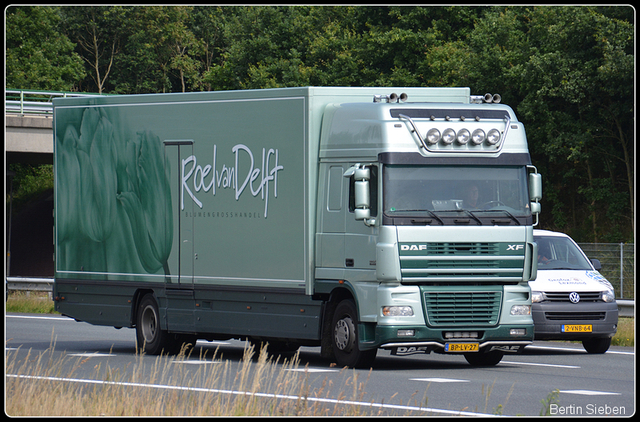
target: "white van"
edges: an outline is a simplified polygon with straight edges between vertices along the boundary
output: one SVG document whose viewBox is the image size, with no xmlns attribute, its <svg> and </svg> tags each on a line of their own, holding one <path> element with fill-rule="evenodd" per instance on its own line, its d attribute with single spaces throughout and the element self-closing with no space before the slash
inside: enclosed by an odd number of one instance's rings
<svg viewBox="0 0 640 422">
<path fill-rule="evenodd" d="M 617 329 L 618 311 L 613 286 L 597 271 L 602 267 L 598 259 L 589 260 L 576 243 L 566 234 L 542 230 L 534 230 L 534 239 L 538 246 L 538 270 L 536 279 L 529 282 L 532 292 L 532 311 L 535 328 L 535 340 L 581 340 L 587 353 L 602 353 L 606 352 Z"/>
</svg>

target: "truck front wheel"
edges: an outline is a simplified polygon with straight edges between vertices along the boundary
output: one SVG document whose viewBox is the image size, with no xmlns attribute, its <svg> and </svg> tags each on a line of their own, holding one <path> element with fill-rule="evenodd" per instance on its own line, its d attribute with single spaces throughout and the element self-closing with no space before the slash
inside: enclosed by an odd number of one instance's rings
<svg viewBox="0 0 640 422">
<path fill-rule="evenodd" d="M 464 356 L 468 363 L 474 366 L 494 366 L 498 364 L 501 360 L 504 354 L 503 352 L 495 351 L 485 352 L 465 353 Z"/>
<path fill-rule="evenodd" d="M 363 351 L 359 350 L 358 344 L 357 323 L 357 310 L 353 301 L 349 300 L 343 300 L 336 307 L 332 321 L 331 329 L 332 346 L 338 365 L 358 368 L 369 367 L 375 359 L 377 349 Z"/>
</svg>

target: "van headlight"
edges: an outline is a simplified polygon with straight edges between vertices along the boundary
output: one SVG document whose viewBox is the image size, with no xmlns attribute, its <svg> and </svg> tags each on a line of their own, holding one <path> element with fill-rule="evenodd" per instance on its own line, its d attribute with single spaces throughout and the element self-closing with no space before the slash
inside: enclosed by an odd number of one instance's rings
<svg viewBox="0 0 640 422">
<path fill-rule="evenodd" d="M 545 292 L 537 291 L 532 291 L 532 303 L 537 303 L 542 302 L 546 300 L 546 295 L 543 293 Z"/>
<path fill-rule="evenodd" d="M 610 303 L 615 301 L 615 294 L 613 290 L 602 291 L 602 300 L 605 302 Z"/>
</svg>

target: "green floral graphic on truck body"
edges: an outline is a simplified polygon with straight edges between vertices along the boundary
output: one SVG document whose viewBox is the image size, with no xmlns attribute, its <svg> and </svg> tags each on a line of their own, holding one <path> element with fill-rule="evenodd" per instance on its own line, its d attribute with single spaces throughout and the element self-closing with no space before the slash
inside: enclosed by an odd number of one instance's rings
<svg viewBox="0 0 640 422">
<path fill-rule="evenodd" d="M 165 158 L 159 138 L 150 131 L 126 133 L 116 109 L 86 107 L 65 109 L 57 112 L 64 114 L 64 120 L 58 116 L 56 124 L 66 123 L 66 127 L 56 127 L 56 230 L 57 276 L 82 272 L 86 274 L 99 274 L 98 278 L 117 278 L 117 274 L 147 274 L 170 275 L 168 262 L 173 240 L 173 221 L 169 180 L 169 164 Z"/>
</svg>

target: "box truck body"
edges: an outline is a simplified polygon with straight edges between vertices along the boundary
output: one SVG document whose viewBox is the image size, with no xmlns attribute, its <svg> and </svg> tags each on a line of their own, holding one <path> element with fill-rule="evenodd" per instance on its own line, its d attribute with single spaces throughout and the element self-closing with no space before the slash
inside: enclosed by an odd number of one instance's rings
<svg viewBox="0 0 640 422">
<path fill-rule="evenodd" d="M 136 328 L 139 346 L 154 354 L 194 339 L 246 338 L 269 343 L 274 350 L 314 344 L 340 364 L 359 366 L 371 363 L 378 347 L 400 354 L 419 352 L 462 352 L 471 363 L 496 363 L 504 352 L 518 352 L 533 339 L 528 280 L 535 277 L 536 266 L 532 227 L 538 204 L 539 177 L 528 175 L 530 161 L 524 129 L 509 107 L 499 104 L 477 104 L 467 88 L 306 88 L 74 98 L 54 100 L 55 172 L 55 305 L 60 313 L 92 324 Z M 484 204 L 469 204 L 464 197 L 469 189 L 478 191 Z"/>
</svg>

